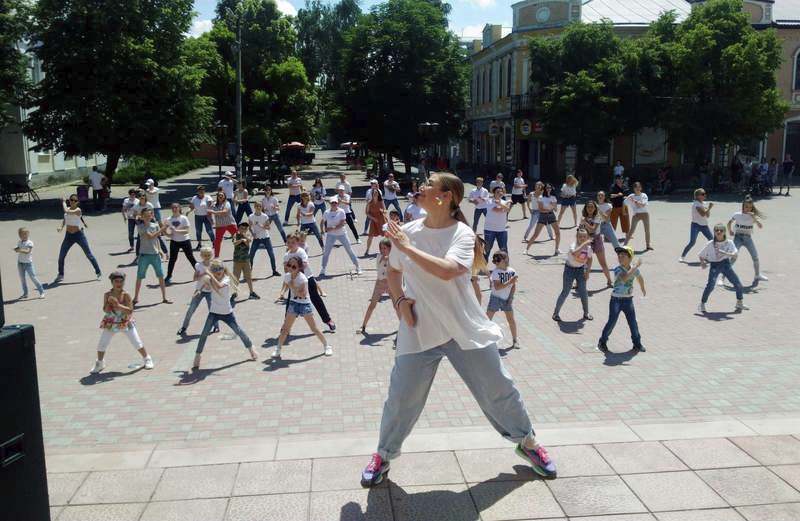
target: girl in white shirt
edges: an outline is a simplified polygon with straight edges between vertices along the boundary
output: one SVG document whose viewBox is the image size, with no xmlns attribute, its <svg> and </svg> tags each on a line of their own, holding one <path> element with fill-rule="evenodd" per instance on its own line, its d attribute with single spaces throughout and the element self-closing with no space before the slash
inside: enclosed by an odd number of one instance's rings
<svg viewBox="0 0 800 521">
<path fill-rule="evenodd" d="M 613 285 L 606 259 L 603 237 L 601 233 L 602 217 L 599 212 L 598 205 L 592 200 L 588 200 L 583 208 L 581 225 L 586 229 L 592 239 L 591 245 L 593 252 L 596 256 L 603 272 L 607 280 L 607 287 L 611 288 Z M 588 282 L 591 271 L 592 262 L 590 258 L 585 271 L 585 277 Z"/>
<path fill-rule="evenodd" d="M 690 239 L 679 258 L 679 262 L 685 262 L 685 257 L 695 244 L 698 234 L 702 234 L 707 240 L 712 240 L 713 236 L 708 226 L 708 218 L 713 207 L 714 203 L 706 203 L 706 193 L 704 189 L 699 188 L 694 191 L 694 201 L 691 208 L 691 216 Z"/>
<path fill-rule="evenodd" d="M 733 270 L 731 261 L 737 254 L 737 249 L 733 242 L 727 238 L 725 226 L 721 223 L 714 226 L 714 239 L 708 243 L 700 253 L 699 257 L 701 264 L 701 268 L 705 269 L 710 264 L 707 284 L 702 295 L 701 302 L 698 308 L 698 313 L 704 314 L 708 311 L 707 306 L 708 299 L 715 286 L 715 281 L 719 275 L 723 275 L 734 285 L 737 301 L 735 308 L 737 312 L 748 309 L 743 303 L 743 287 L 737 275 Z"/>
<path fill-rule="evenodd" d="M 598 215 L 601 219 L 600 232 L 605 238 L 611 242 L 615 250 L 621 246 L 614 230 L 610 222 L 610 217 L 613 207 L 613 205 L 608 201 L 607 194 L 603 191 L 599 191 L 597 194 L 597 201 Z"/>
<path fill-rule="evenodd" d="M 499 357 L 497 342 L 503 337 L 499 326 L 490 321 L 476 299 L 470 283 L 470 273 L 473 263 L 485 264 L 484 258 L 476 256 L 474 233 L 468 225 L 459 206 L 464 194 L 463 182 L 452 174 L 436 173 L 421 190 L 420 204 L 428 213 L 427 217 L 400 226 L 390 222 L 388 233 L 393 245 L 389 260 L 388 285 L 400 322 L 397 339 L 397 351 L 386 402 L 384 406 L 377 449 L 362 473 L 361 486 L 370 487 L 380 484 L 389 470 L 389 461 L 400 454 L 401 447 L 423 409 L 441 359 L 446 357 L 462 378 L 495 429 L 505 437 L 517 444 L 517 454 L 529 462 L 535 472 L 546 477 L 555 477 L 556 469 L 546 450 L 537 443 L 531 422 L 520 395 Z"/>
<path fill-rule="evenodd" d="M 214 233 L 212 216 L 208 214 L 208 208 L 213 205 L 213 200 L 210 195 L 206 195 L 205 186 L 199 185 L 197 188 L 197 194 L 189 202 L 190 209 L 189 213 L 194 212 L 194 221 L 196 232 L 197 245 L 194 251 L 201 250 L 201 238 L 204 227 L 207 234 L 212 243 L 214 240 Z"/>
<path fill-rule="evenodd" d="M 567 207 L 569 207 L 573 215 L 573 226 L 577 226 L 577 214 L 576 207 L 578 180 L 572 175 L 568 175 L 560 191 L 560 202 L 561 206 L 557 221 L 558 225 L 559 225 Z"/>
<path fill-rule="evenodd" d="M 377 276 L 370 301 L 364 316 L 360 330 L 360 334 L 367 335 L 366 326 L 374 310 L 384 294 L 389 293 L 387 277 L 389 257 L 391 250 L 391 240 L 384 238 L 379 242 L 379 255 L 376 259 L 376 272 Z"/>
<path fill-rule="evenodd" d="M 490 275 L 491 289 L 490 298 L 487 309 L 487 316 L 491 321 L 497 311 L 504 311 L 512 337 L 512 342 L 511 349 L 518 348 L 517 329 L 512 305 L 518 279 L 518 276 L 514 269 L 509 266 L 509 261 L 508 256 L 504 251 L 500 251 L 493 254 L 492 261 L 495 266 Z"/>
<path fill-rule="evenodd" d="M 196 285 L 194 292 L 180 329 L 178 330 L 177 335 L 182 337 L 186 337 L 187 330 L 192 317 L 200 303 L 204 300 L 210 310 L 211 300 L 210 289 L 202 281 L 203 276 L 207 274 L 210 267 L 213 256 L 213 251 L 211 247 L 202 247 L 199 253 L 201 260 L 195 264 L 194 269 L 193 280 Z M 219 331 L 218 326 L 214 325 L 210 333 L 215 333 Z"/>
<path fill-rule="evenodd" d="M 315 218 L 315 205 L 311 201 L 309 193 L 303 192 L 301 195 L 301 200 L 297 210 L 297 219 L 301 230 L 307 233 L 312 233 L 317 239 L 321 249 L 325 248 Z"/>
<path fill-rule="evenodd" d="M 760 265 L 758 253 L 752 238 L 754 227 L 763 228 L 761 220 L 765 219 L 765 215 L 756 208 L 751 197 L 748 194 L 743 201 L 741 211 L 734 213 L 727 225 L 728 231 L 733 237 L 733 243 L 739 250 L 743 247 L 748 250 L 753 262 L 755 275 L 752 286 L 757 287 L 760 281 L 768 281 L 769 279 L 760 272 Z M 731 264 L 735 263 L 736 258 L 732 258 Z"/>
<path fill-rule="evenodd" d="M 508 221 L 508 215 L 511 205 L 503 200 L 504 192 L 504 188 L 500 186 L 496 186 L 493 191 L 493 197 L 489 202 L 487 208 L 487 213 L 484 225 L 484 236 L 486 243 L 484 256 L 487 261 L 496 240 L 500 250 L 508 252 L 508 231 L 505 229 Z"/>
<path fill-rule="evenodd" d="M 534 232 L 530 239 L 527 241 L 526 254 L 535 242 L 542 228 L 547 225 L 556 224 L 557 220 L 554 213 L 558 203 L 556 197 L 552 195 L 553 187 L 549 183 L 544 186 L 542 193 L 536 202 L 539 210 L 539 214 Z M 560 226 L 553 226 L 552 230 L 555 236 L 555 248 L 554 257 L 561 253 L 559 249 L 560 241 Z"/>
<path fill-rule="evenodd" d="M 253 212 L 249 202 L 249 193 L 245 186 L 244 181 L 238 181 L 236 185 L 237 187 L 234 193 L 235 221 L 237 225 L 241 222 L 245 215 L 250 216 Z"/>
<path fill-rule="evenodd" d="M 557 322 L 562 322 L 559 313 L 575 282 L 577 286 L 577 291 L 580 297 L 583 310 L 583 320 L 592 321 L 593 317 L 589 313 L 588 295 L 585 276 L 584 272 L 588 265 L 592 256 L 591 244 L 593 240 L 586 228 L 581 226 L 577 228 L 576 239 L 571 246 L 566 258 L 564 268 L 562 290 L 558 297 L 552 319 Z"/>
<path fill-rule="evenodd" d="M 629 244 L 633 236 L 637 226 L 640 221 L 644 224 L 645 230 L 646 250 L 653 250 L 650 239 L 650 223 L 648 207 L 649 205 L 647 194 L 643 192 L 641 183 L 637 181 L 633 186 L 633 193 L 627 196 L 626 201 L 631 209 L 632 216 L 629 233 L 627 234 L 623 245 Z"/>
<path fill-rule="evenodd" d="M 529 193 L 526 199 L 526 203 L 531 214 L 528 226 L 524 234 L 522 242 L 526 243 L 529 235 L 534 229 L 538 222 L 540 213 L 538 206 L 538 198 L 542 195 L 545 185 L 541 181 L 537 181 L 534 186 L 534 190 Z M 551 241 L 553 238 L 552 224 L 547 224 L 546 227 L 549 238 Z"/>
<path fill-rule="evenodd" d="M 322 182 L 321 178 L 317 177 L 312 188 L 311 193 L 312 201 L 314 204 L 314 218 L 318 212 L 322 214 L 326 211 L 325 199 L 326 192 Z M 321 222 L 320 227 L 321 229 Z"/>
<path fill-rule="evenodd" d="M 266 185 L 262 197 L 262 207 L 265 213 L 274 224 L 278 230 L 285 244 L 287 238 L 281 222 L 279 213 L 280 209 L 278 200 L 274 195 L 270 185 Z"/>
<path fill-rule="evenodd" d="M 159 189 L 155 185 L 154 179 L 148 179 L 146 182 L 146 187 L 145 192 L 147 201 L 153 205 L 155 220 L 160 223 L 161 221 L 161 208 L 159 196 Z"/>
</svg>

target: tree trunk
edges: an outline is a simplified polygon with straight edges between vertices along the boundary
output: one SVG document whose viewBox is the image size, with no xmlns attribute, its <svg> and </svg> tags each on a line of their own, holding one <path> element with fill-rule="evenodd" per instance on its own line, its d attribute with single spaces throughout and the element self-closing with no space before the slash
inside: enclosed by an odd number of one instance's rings
<svg viewBox="0 0 800 521">
<path fill-rule="evenodd" d="M 121 155 L 119 151 L 113 151 L 107 155 L 106 169 L 104 174 L 107 179 L 107 182 L 109 187 L 112 185 L 113 177 L 117 169 Z"/>
</svg>

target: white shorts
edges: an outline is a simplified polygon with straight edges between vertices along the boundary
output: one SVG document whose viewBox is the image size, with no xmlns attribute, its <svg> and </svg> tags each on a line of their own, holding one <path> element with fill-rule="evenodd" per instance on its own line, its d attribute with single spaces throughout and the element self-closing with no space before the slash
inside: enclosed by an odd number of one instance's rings
<svg viewBox="0 0 800 521">
<path fill-rule="evenodd" d="M 97 352 L 105 352 L 115 334 L 114 331 L 103 329 L 98 343 Z M 142 348 L 143 344 L 136 329 L 135 325 L 131 325 L 130 329 L 120 332 L 125 334 L 132 345 L 137 350 Z"/>
</svg>

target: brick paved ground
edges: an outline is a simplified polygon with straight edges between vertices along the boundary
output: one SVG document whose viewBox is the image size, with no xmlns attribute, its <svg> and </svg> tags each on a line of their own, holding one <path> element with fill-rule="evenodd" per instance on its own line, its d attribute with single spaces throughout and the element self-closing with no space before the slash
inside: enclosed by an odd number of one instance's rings
<svg viewBox="0 0 800 521">
<path fill-rule="evenodd" d="M 374 260 L 362 260 L 365 274 L 351 281 L 349 261 L 342 250 L 335 251 L 323 286 L 328 295 L 326 302 L 339 327 L 334 334 L 326 333 L 336 353 L 332 358 L 322 357 L 319 345 L 300 324 L 280 364 L 268 360 L 282 321 L 283 308 L 272 301 L 280 286 L 276 279 L 267 279 L 266 254 L 260 252 L 255 270 L 261 301 L 242 302 L 235 311 L 242 326 L 258 344 L 262 362 L 246 362 L 240 342 L 217 335 L 207 345 L 200 375 L 187 374 L 197 337 L 181 343 L 175 334 L 192 290 L 190 266 L 181 258 L 169 294 L 175 304 L 161 305 L 156 287 L 145 289 L 136 317 L 139 330 L 157 365 L 153 372 L 128 368 L 138 358 L 122 336 L 114 340 L 107 357 L 108 369 L 98 377 L 88 375 L 99 333 L 100 299 L 108 280 L 95 281 L 90 265 L 75 247 L 68 258 L 65 283 L 49 291 L 47 299 L 7 303 L 7 322 L 36 325 L 38 363 L 46 443 L 51 448 L 269 436 L 376 431 L 393 358 L 391 342 L 396 322 L 388 302 L 380 306 L 372 319 L 369 338 L 356 335 L 374 280 Z M 655 201 L 651 203 L 655 251 L 643 255 L 649 297 L 636 303 L 647 354 L 603 356 L 592 350 L 606 319 L 609 293 L 599 272 L 590 282 L 593 322 L 575 323 L 580 314 L 579 300 L 570 297 L 561 313 L 566 322 L 560 326 L 549 320 L 561 283 L 562 265 L 547 258 L 523 256 L 520 238 L 526 224 L 520 220 L 510 223 L 512 264 L 522 276 L 515 301 L 522 349 L 509 352 L 505 359 L 537 423 L 620 420 L 629 421 L 800 412 L 795 300 L 800 284 L 793 265 L 800 249 L 794 227 L 796 198 L 776 198 L 758 203 L 770 217 L 755 237 L 769 281 L 745 295 L 751 311 L 733 315 L 734 296 L 730 290 L 717 289 L 710 300 L 714 312 L 704 317 L 693 315 L 705 282 L 705 271 L 675 261 L 688 236 L 689 201 Z M 55 232 L 60 216 L 52 199 L 35 210 L 0 214 L 0 261 L 5 299 L 14 299 L 19 291 L 13 252 L 18 225 L 31 228 L 37 269 L 42 280 L 53 280 L 61 235 Z M 487 425 L 477 406 L 450 366 L 444 362 L 419 423 L 420 429 Z M 128 288 L 132 291 L 135 271 L 127 251 L 126 230 L 118 213 L 87 217 L 89 240 L 105 274 L 118 267 L 129 274 Z M 201 180 L 214 183 L 217 175 L 193 173 L 163 186 L 166 202 Z M 612 351 L 628 350 L 627 328 L 623 320 L 610 340 Z M 738 207 L 734 202 L 719 202 L 713 212 L 714 221 L 725 219 Z M 735 268 L 747 285 L 752 278 L 752 265 L 746 253 Z M 189 332 L 197 335 L 206 313 L 202 310 L 195 316 Z M 318 270 L 321 250 L 311 241 L 312 262 Z M 331 188 L 338 170 L 329 167 L 324 183 Z M 536 256 L 552 251 L 550 243 L 535 246 Z M 353 183 L 364 184 L 363 176 L 350 175 Z M 222 257 L 230 258 L 231 246 L 227 244 Z M 364 205 L 355 205 L 360 219 Z M 644 245 L 641 233 L 635 246 Z M 569 239 L 575 230 L 563 230 Z M 518 207 L 511 217 L 520 218 Z"/>
</svg>

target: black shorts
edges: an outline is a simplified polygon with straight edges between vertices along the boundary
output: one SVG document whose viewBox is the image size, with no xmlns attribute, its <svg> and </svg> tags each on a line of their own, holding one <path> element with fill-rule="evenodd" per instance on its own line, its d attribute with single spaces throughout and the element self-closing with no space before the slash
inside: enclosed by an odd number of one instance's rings
<svg viewBox="0 0 800 521">
<path fill-rule="evenodd" d="M 526 199 L 524 194 L 512 194 L 511 198 L 512 202 L 512 204 L 525 204 Z"/>
<path fill-rule="evenodd" d="M 540 213 L 538 219 L 538 224 L 552 224 L 556 223 L 556 218 L 553 212 L 549 212 L 545 213 Z"/>
</svg>

